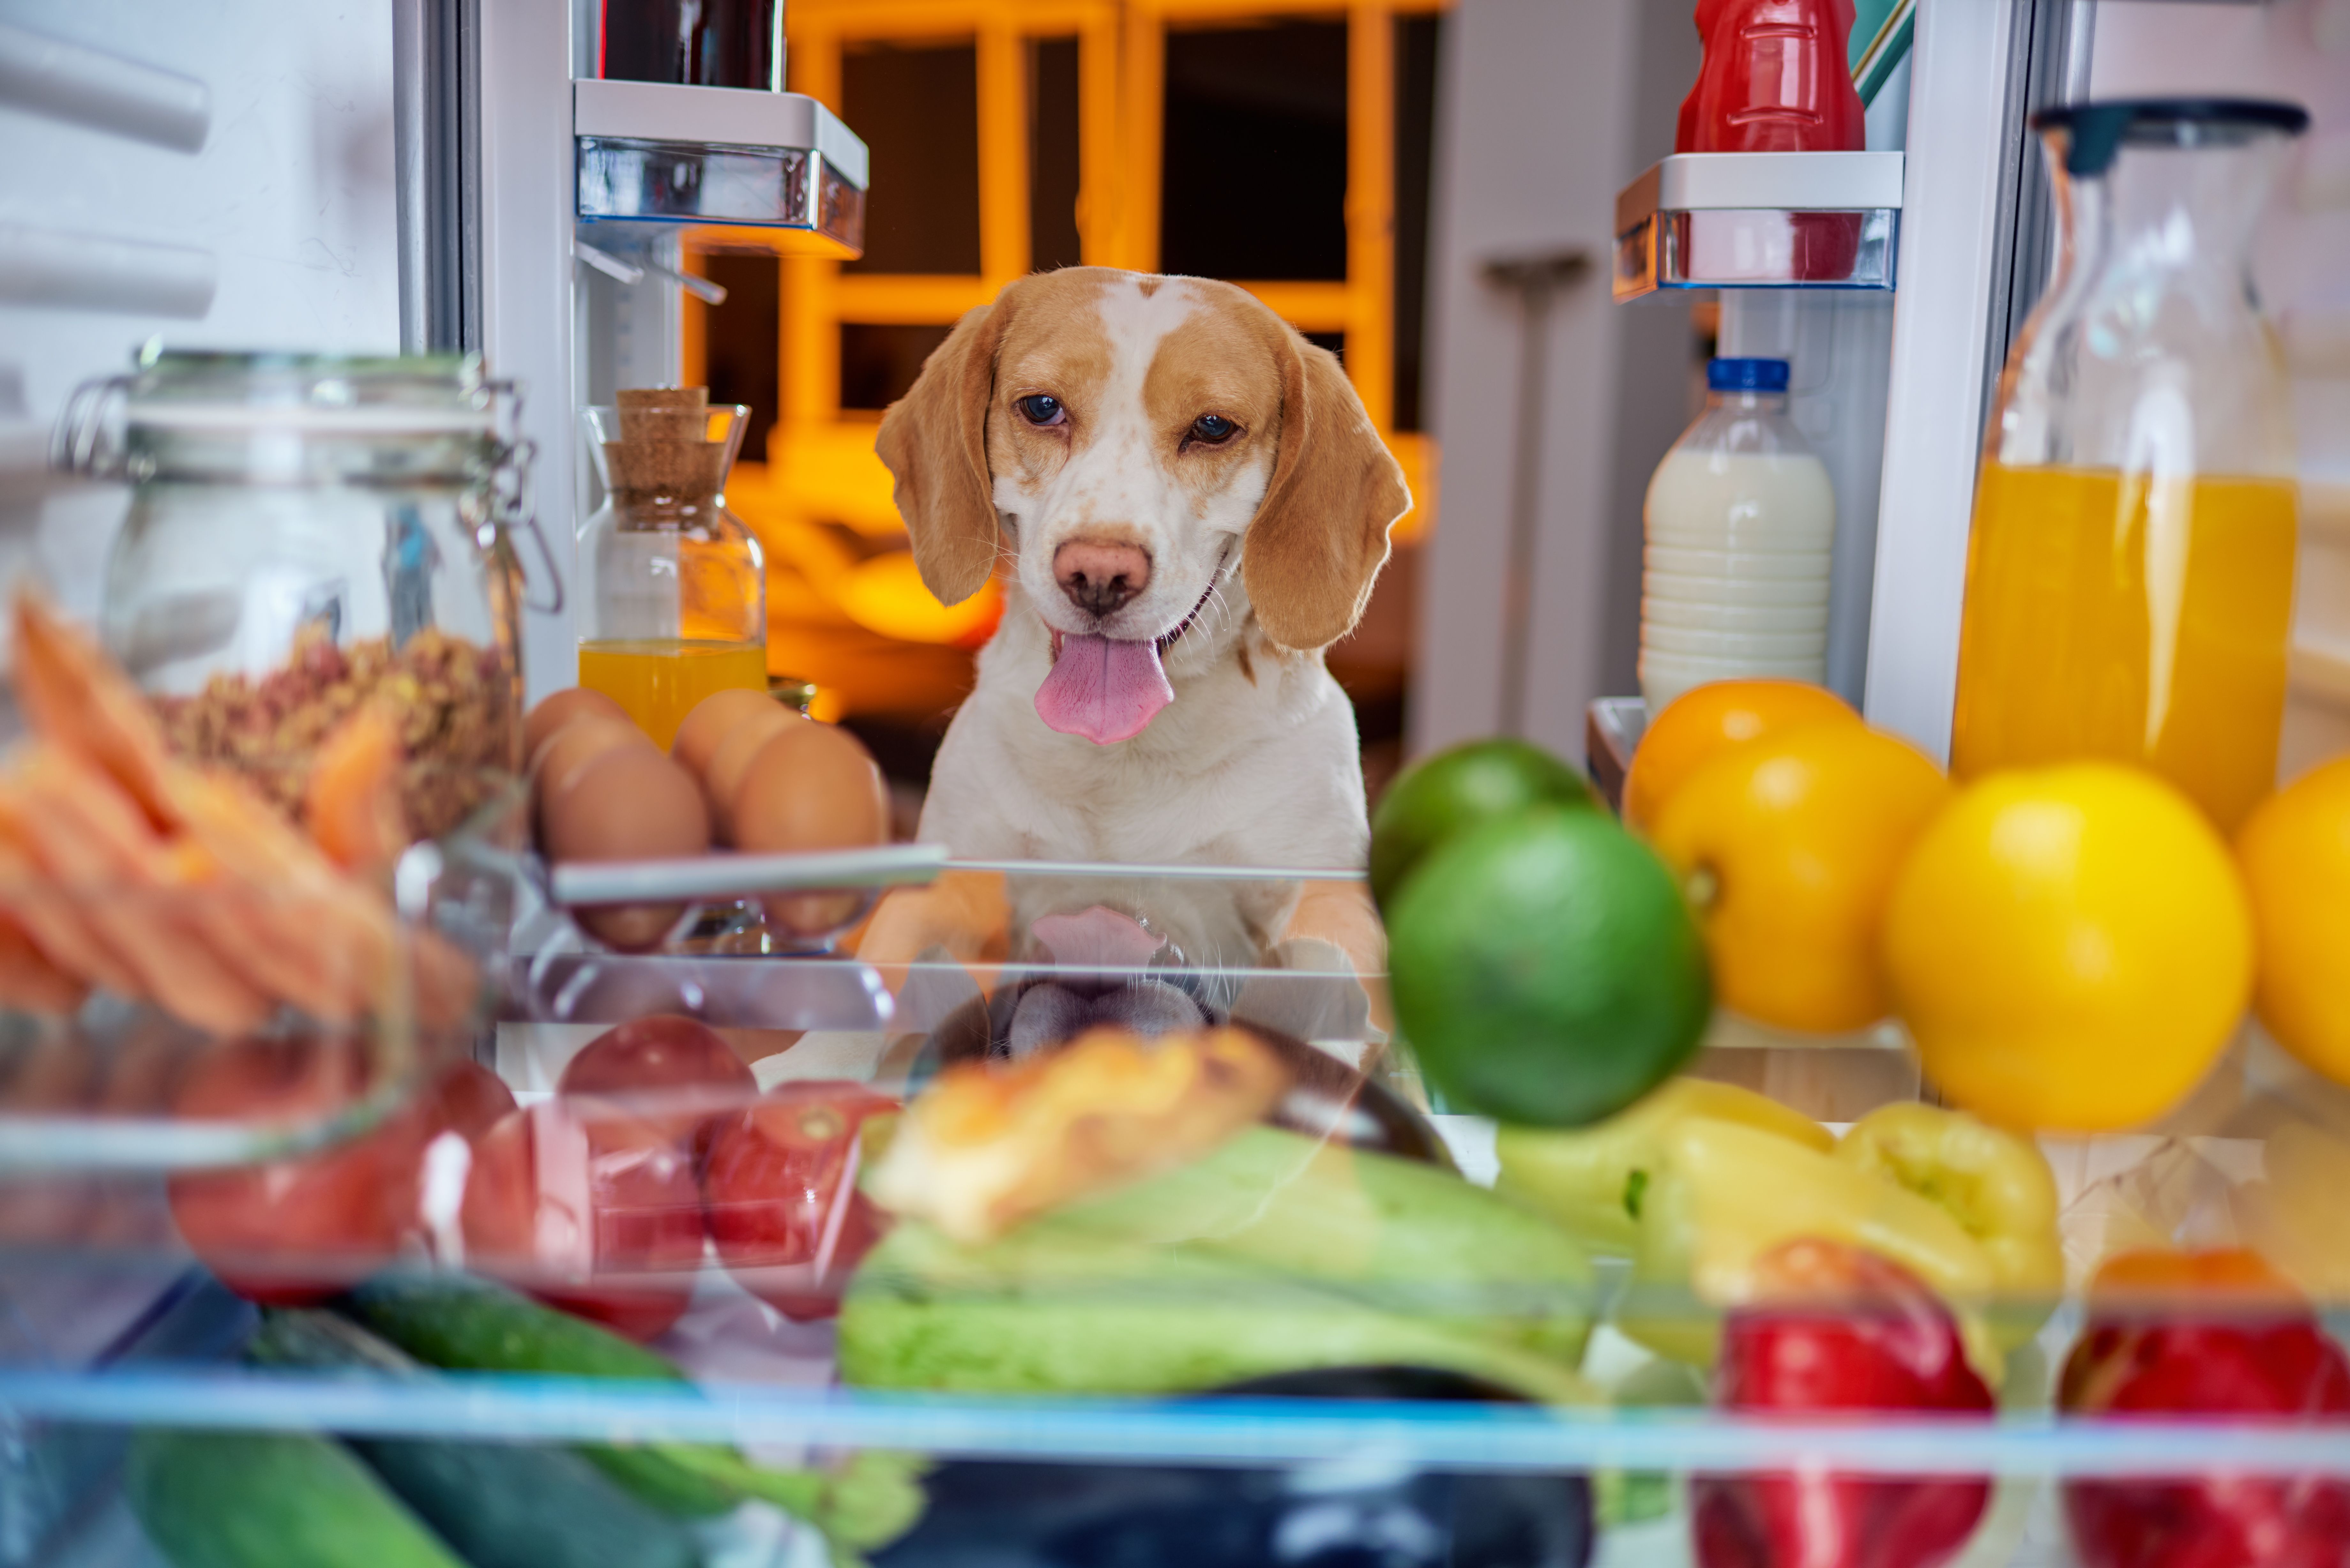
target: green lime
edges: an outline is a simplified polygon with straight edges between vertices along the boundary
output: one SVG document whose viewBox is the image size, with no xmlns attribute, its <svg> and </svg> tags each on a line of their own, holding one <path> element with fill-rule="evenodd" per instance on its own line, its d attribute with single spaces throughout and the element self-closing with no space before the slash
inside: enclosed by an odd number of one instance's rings
<svg viewBox="0 0 2350 1568">
<path fill-rule="evenodd" d="M 1399 775 L 1383 795 L 1373 818 L 1369 871 L 1374 900 L 1385 910 L 1410 870 L 1438 844 L 1473 826 L 1542 802 L 1588 806 L 1595 803 L 1588 784 L 1571 766 L 1544 750 L 1517 739 L 1495 738 L 1458 745 L 1420 761 Z"/>
<path fill-rule="evenodd" d="M 1388 914 L 1390 983 L 1397 1017 L 1427 1079 L 1457 1108 L 1525 1125 L 1573 1127 L 1596 1122 L 1631 1104 L 1672 1074 L 1693 1054 L 1711 1010 L 1709 976 L 1700 930 L 1663 862 L 1605 813 L 1544 805 L 1478 826 L 1435 847 L 1402 888 Z"/>
</svg>

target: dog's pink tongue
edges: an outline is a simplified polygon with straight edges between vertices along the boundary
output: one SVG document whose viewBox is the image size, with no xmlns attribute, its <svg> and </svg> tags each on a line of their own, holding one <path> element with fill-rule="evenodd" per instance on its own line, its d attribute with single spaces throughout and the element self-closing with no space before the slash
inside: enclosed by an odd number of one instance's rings
<svg viewBox="0 0 2350 1568">
<path fill-rule="evenodd" d="M 1038 714 L 1055 732 L 1083 736 L 1100 745 L 1120 742 L 1139 733 L 1173 698 L 1155 642 L 1118 640 L 1091 635 L 1064 637 L 1058 658 L 1036 692 L 1035 702 Z"/>
</svg>

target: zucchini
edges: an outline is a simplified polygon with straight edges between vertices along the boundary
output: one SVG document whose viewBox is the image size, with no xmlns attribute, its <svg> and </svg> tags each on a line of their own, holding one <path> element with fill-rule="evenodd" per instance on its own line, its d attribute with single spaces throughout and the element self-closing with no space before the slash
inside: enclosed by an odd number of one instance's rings
<svg viewBox="0 0 2350 1568">
<path fill-rule="evenodd" d="M 679 1367 L 656 1353 L 494 1283 L 467 1276 L 414 1273 L 383 1276 L 361 1285 L 338 1303 L 340 1310 L 419 1361 L 447 1369 L 686 1384 Z M 746 1501 L 763 1501 L 821 1529 L 837 1548 L 861 1552 L 888 1543 L 911 1526 L 923 1509 L 920 1460 L 886 1452 L 858 1452 L 832 1470 L 772 1469 L 755 1464 L 729 1445 L 660 1440 L 637 1444 L 582 1443 L 577 1451 L 639 1501 L 677 1518 L 696 1519 L 724 1513 Z"/>
<path fill-rule="evenodd" d="M 351 1454 L 331 1440 L 312 1434 L 147 1428 L 135 1434 L 126 1463 L 123 1489 L 130 1508 L 161 1554 L 175 1568 L 464 1568 L 442 1542 Z"/>
<path fill-rule="evenodd" d="M 682 1525 L 647 1508 L 616 1486 L 582 1456 L 567 1449 L 518 1443 L 352 1437 L 346 1444 L 474 1568 L 691 1568 L 700 1560 L 694 1539 Z M 268 1312 L 247 1355 L 263 1365 L 328 1371 L 370 1372 L 399 1380 L 423 1380 L 435 1376 L 348 1320 L 313 1309 Z"/>
</svg>

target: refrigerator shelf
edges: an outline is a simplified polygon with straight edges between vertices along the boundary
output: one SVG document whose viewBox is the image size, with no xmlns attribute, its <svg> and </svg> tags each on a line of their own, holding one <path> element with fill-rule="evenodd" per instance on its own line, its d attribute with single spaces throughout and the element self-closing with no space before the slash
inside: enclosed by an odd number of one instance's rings
<svg viewBox="0 0 2350 1568">
<path fill-rule="evenodd" d="M 1616 203 L 1614 296 L 1620 302 L 1670 289 L 1769 288 L 1889 291 L 1894 287 L 1899 213 L 1903 203 L 1904 154 L 1874 152 L 1675 154 L 1657 162 L 1619 192 Z"/>
<path fill-rule="evenodd" d="M 577 142 L 577 215 L 581 221 L 727 225 L 777 230 L 776 240 L 798 232 L 807 253 L 850 260 L 862 254 L 869 164 L 867 148 L 825 105 L 806 95 L 585 78 L 573 82 L 573 128 Z"/>
</svg>

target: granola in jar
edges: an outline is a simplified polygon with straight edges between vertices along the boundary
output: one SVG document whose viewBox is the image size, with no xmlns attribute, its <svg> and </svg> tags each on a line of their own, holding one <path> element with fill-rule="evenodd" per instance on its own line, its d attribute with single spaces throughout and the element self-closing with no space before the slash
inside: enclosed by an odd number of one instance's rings
<svg viewBox="0 0 2350 1568">
<path fill-rule="evenodd" d="M 229 768 L 246 777 L 291 820 L 302 823 L 310 757 L 322 742 L 363 704 L 380 703 L 393 718 L 406 755 L 400 801 L 411 829 L 423 838 L 451 832 L 516 772 L 515 676 L 502 652 L 427 627 L 415 629 L 396 651 L 386 638 L 364 639 L 338 647 L 321 625 L 299 632 L 286 665 L 258 679 L 219 672 L 195 695 L 151 698 L 173 749 L 191 759 Z"/>
</svg>

